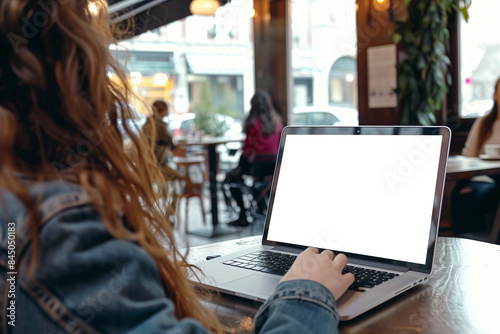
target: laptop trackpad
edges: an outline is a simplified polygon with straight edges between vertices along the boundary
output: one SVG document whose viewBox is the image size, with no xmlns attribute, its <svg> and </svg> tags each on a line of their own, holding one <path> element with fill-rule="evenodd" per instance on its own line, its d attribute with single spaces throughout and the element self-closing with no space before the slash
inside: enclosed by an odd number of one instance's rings
<svg viewBox="0 0 500 334">
<path fill-rule="evenodd" d="M 243 291 L 249 294 L 257 296 L 265 296 L 265 298 L 269 297 L 273 292 L 275 288 L 278 284 L 281 278 L 282 277 L 273 277 L 262 275 L 255 274 L 248 276 L 224 284 L 224 287 L 232 290 L 239 291 Z"/>
</svg>

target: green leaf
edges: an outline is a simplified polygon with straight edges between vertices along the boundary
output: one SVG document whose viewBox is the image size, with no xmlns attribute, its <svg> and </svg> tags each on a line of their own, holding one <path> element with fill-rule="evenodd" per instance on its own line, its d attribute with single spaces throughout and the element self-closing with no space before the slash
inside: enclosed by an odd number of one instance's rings
<svg viewBox="0 0 500 334">
<path fill-rule="evenodd" d="M 443 84 L 443 73 L 442 75 L 441 71 L 437 70 L 435 71 L 434 72 L 434 83 L 438 84 L 439 85 Z"/>
<path fill-rule="evenodd" d="M 426 79 L 426 75 L 430 65 L 431 64 L 427 62 L 424 68 L 421 73 L 421 79 L 424 80 Z"/>
<path fill-rule="evenodd" d="M 461 8 L 461 11 L 463 15 L 465 21 L 468 23 L 469 17 L 468 9 L 466 8 Z"/>
<path fill-rule="evenodd" d="M 446 77 L 447 79 L 447 85 L 451 86 L 452 82 L 452 77 L 450 73 L 447 73 Z M 445 90 L 448 91 L 448 89 Z"/>
<path fill-rule="evenodd" d="M 443 46 L 442 42 L 437 42 L 434 46 L 434 52 L 438 57 L 442 57 L 444 54 L 444 44 Z"/>
<path fill-rule="evenodd" d="M 432 88 L 433 79 L 433 73 L 434 67 L 432 63 L 430 64 L 429 65 L 429 69 L 426 77 L 425 88 L 427 92 L 430 92 Z"/>
<path fill-rule="evenodd" d="M 398 33 L 394 33 L 393 36 L 393 41 L 396 45 L 397 44 L 401 41 L 402 37 L 402 35 Z"/>
<path fill-rule="evenodd" d="M 421 112 L 417 112 L 417 116 L 418 122 L 422 125 L 431 125 L 428 118 L 426 113 Z"/>
<path fill-rule="evenodd" d="M 435 23 L 442 23 L 442 19 L 441 16 L 440 16 L 438 11 L 436 11 L 432 13 L 432 21 Z"/>
<path fill-rule="evenodd" d="M 436 124 L 436 118 L 434 113 L 428 113 L 427 115 L 431 124 L 430 125 Z"/>
<path fill-rule="evenodd" d="M 434 110 L 438 110 L 441 109 L 442 101 L 440 98 L 439 101 L 438 99 L 433 107 L 434 107 Z"/>
<path fill-rule="evenodd" d="M 427 103 L 430 107 L 431 105 L 433 109 L 434 106 L 434 103 L 433 98 L 429 96 L 426 101 L 427 101 Z"/>
<path fill-rule="evenodd" d="M 429 32 L 425 34 L 423 38 L 422 49 L 422 51 L 426 53 L 430 51 L 432 45 L 431 40 L 431 36 L 432 32 Z"/>
<path fill-rule="evenodd" d="M 448 29 L 444 29 L 442 32 L 444 35 L 445 36 L 441 38 L 445 40 L 445 41 L 449 40 L 450 34 Z"/>
<path fill-rule="evenodd" d="M 425 57 L 423 55 L 419 55 L 416 66 L 419 70 L 423 70 L 426 64 Z"/>
<path fill-rule="evenodd" d="M 435 2 L 431 2 L 429 7 L 428 12 L 433 12 L 437 11 L 436 3 Z M 427 1 L 420 1 L 421 3 L 425 3 Z"/>
<path fill-rule="evenodd" d="M 444 55 L 442 57 L 441 55 L 441 59 L 447 66 L 451 66 L 451 62 L 448 56 Z"/>
<path fill-rule="evenodd" d="M 427 28 L 429 25 L 431 20 L 430 19 L 429 15 L 427 15 L 423 17 L 421 23 L 421 27 L 423 28 Z"/>
</svg>

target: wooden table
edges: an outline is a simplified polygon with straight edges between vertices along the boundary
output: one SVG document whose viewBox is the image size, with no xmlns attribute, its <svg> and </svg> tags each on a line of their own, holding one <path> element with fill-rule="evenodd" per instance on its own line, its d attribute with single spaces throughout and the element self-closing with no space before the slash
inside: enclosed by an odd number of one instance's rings
<svg viewBox="0 0 500 334">
<path fill-rule="evenodd" d="M 500 276 L 500 246 L 472 240 L 456 238 L 438 237 L 434 270 L 427 282 L 408 291 L 364 314 L 350 321 L 340 323 L 340 333 L 500 333 L 499 309 L 497 304 L 500 300 L 500 291 L 498 287 Z M 261 304 L 226 295 L 221 295 L 217 310 L 216 303 L 208 303 L 208 307 L 216 311 L 227 333 L 253 333 L 252 319 Z M 223 255 L 238 249 L 260 243 L 261 236 L 233 240 L 191 248 L 188 260 L 193 263 L 204 260 L 207 255 L 219 254 Z"/>
<path fill-rule="evenodd" d="M 233 142 L 243 142 L 246 136 L 242 134 L 241 136 L 227 137 L 213 137 L 205 136 L 200 139 L 188 139 L 175 142 L 177 146 L 184 147 L 196 146 L 205 148 L 208 153 L 208 160 L 209 178 L 211 198 L 211 209 L 212 227 L 208 229 L 202 229 L 193 231 L 189 231 L 189 233 L 211 238 L 236 232 L 238 230 L 219 225 L 218 212 L 217 179 L 216 181 L 217 169 L 217 159 L 216 146 Z"/>
<path fill-rule="evenodd" d="M 500 174 L 500 160 L 483 160 L 479 158 L 472 157 L 456 156 L 451 156 L 448 160 L 446 175 L 446 180 L 450 180 L 467 179 L 477 176 L 486 175 L 491 176 Z"/>
<path fill-rule="evenodd" d="M 500 160 L 485 160 L 475 157 L 453 156 L 448 159 L 446 175 L 446 181 L 456 181 L 460 179 L 469 179 L 478 176 L 486 175 L 491 176 L 500 175 Z M 498 208 L 497 210 L 491 231 L 487 241 L 497 244 L 500 233 L 500 211 Z M 500 202 L 499 207 L 500 209 Z"/>
</svg>

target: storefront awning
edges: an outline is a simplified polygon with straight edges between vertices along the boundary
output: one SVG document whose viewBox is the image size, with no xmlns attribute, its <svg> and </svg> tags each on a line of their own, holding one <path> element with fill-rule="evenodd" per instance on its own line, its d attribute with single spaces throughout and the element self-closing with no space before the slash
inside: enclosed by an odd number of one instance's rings
<svg viewBox="0 0 500 334">
<path fill-rule="evenodd" d="M 184 18 L 192 14 L 189 9 L 191 0 L 108 0 L 109 9 L 112 23 L 124 28 L 128 27 L 128 19 L 133 18 L 132 31 L 127 31 L 127 35 L 116 37 L 122 39 L 129 38 L 147 31 Z M 218 0 L 222 5 L 226 4 L 228 0 Z"/>
<path fill-rule="evenodd" d="M 196 74 L 222 74 L 237 75 L 242 74 L 245 72 L 247 60 L 245 56 L 241 55 L 215 54 L 186 54 L 185 57 L 187 64 L 189 73 Z"/>
<path fill-rule="evenodd" d="M 167 74 L 176 73 L 176 71 L 173 52 L 156 52 L 133 50 L 123 51 L 125 50 L 113 50 L 111 54 L 123 64 L 125 64 L 130 72 L 139 72 L 143 76 L 152 76 L 158 73 L 163 73 Z"/>
</svg>

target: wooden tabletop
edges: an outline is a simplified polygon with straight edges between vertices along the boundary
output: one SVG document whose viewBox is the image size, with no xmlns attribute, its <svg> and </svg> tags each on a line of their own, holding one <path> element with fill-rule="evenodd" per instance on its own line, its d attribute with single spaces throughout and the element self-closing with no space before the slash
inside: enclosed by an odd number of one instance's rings
<svg viewBox="0 0 500 334">
<path fill-rule="evenodd" d="M 500 174 L 500 160 L 486 160 L 474 157 L 454 156 L 448 158 L 446 176 L 446 180 L 450 180 L 467 179 L 477 176 L 484 175 L 496 175 Z"/>
<path fill-rule="evenodd" d="M 500 333 L 499 309 L 497 304 L 500 300 L 500 292 L 498 285 L 500 278 L 500 246 L 466 239 L 439 237 L 437 245 L 434 270 L 427 283 L 416 287 L 379 306 L 373 310 L 347 322 L 341 322 L 340 333 Z M 227 333 L 253 333 L 252 320 L 260 305 L 259 303 L 221 294 L 219 302 L 208 303 L 208 307 L 216 311 Z M 261 236 L 233 240 L 191 248 L 188 260 L 193 263 L 204 260 L 207 255 L 224 254 L 260 243 Z"/>
</svg>

